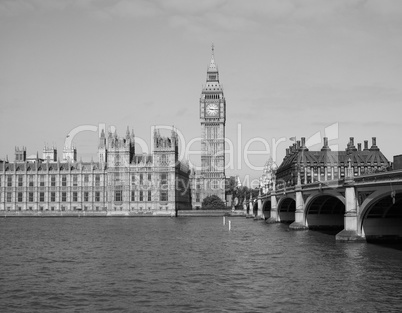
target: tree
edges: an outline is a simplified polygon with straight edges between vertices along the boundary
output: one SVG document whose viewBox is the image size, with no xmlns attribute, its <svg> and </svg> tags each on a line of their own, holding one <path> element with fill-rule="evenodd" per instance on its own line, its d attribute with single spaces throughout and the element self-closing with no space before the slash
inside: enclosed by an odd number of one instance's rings
<svg viewBox="0 0 402 313">
<path fill-rule="evenodd" d="M 232 196 L 237 187 L 237 183 L 235 175 L 230 177 L 226 178 L 225 185 L 225 191 L 226 195 L 231 194 Z"/>
<path fill-rule="evenodd" d="M 240 186 L 242 187 L 238 187 L 233 190 L 233 199 L 237 197 L 238 201 L 237 209 L 243 209 L 242 204 L 244 200 L 248 201 L 250 197 L 250 193 L 252 194 L 252 198 L 255 199 L 257 198 L 259 194 L 259 190 L 258 188 L 252 189 L 246 186 Z"/>
<path fill-rule="evenodd" d="M 217 196 L 216 195 L 212 195 L 203 199 L 202 205 L 202 209 L 210 210 L 219 209 L 225 209 L 225 205 L 223 201 Z"/>
</svg>

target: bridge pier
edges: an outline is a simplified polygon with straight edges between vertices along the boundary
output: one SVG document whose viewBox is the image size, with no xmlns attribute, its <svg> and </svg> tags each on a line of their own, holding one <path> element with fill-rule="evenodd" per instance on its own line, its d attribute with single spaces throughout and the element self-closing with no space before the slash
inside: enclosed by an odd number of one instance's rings
<svg viewBox="0 0 402 313">
<path fill-rule="evenodd" d="M 359 222 L 358 213 L 358 202 L 354 185 L 352 177 L 345 181 L 345 200 L 346 202 L 344 220 L 344 229 L 336 235 L 336 241 L 346 242 L 366 241 L 364 237 L 362 236 L 361 231 L 358 226 Z"/>
<path fill-rule="evenodd" d="M 260 198 L 258 198 L 257 203 L 257 218 L 260 219 L 265 220 L 265 218 L 263 212 L 262 202 Z"/>
<path fill-rule="evenodd" d="M 247 210 L 247 206 L 246 201 L 243 201 L 243 208 L 244 214 L 247 218 L 248 216 L 249 218 Z"/>
<path fill-rule="evenodd" d="M 296 186 L 296 203 L 295 220 L 296 221 L 291 224 L 290 224 L 289 228 L 293 230 L 307 230 L 308 226 L 306 225 L 305 210 L 305 206 L 301 188 L 301 186 Z"/>
<path fill-rule="evenodd" d="M 259 196 L 257 201 L 258 211 L 258 215 L 262 218 L 260 219 L 265 219 L 263 214 L 263 210 L 261 198 Z"/>
<path fill-rule="evenodd" d="M 275 223 L 279 222 L 279 219 L 277 207 L 277 203 L 276 192 L 273 191 L 271 194 L 271 205 L 270 218 L 266 220 L 266 223 Z"/>
</svg>

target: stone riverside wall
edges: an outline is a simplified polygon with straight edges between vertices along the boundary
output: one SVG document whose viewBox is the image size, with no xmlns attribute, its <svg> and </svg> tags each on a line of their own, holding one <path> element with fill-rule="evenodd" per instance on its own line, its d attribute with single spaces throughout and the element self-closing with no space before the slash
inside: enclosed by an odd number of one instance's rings
<svg viewBox="0 0 402 313">
<path fill-rule="evenodd" d="M 118 211 L 103 211 L 99 212 L 87 211 L 44 211 L 40 212 L 40 211 L 31 212 L 27 211 L 0 211 L 0 218 L 15 217 L 159 217 L 170 217 L 175 215 L 168 212 L 166 213 L 157 213 L 153 212 L 145 213 L 147 212 L 142 213 Z"/>
<path fill-rule="evenodd" d="M 221 210 L 178 210 L 177 212 L 177 216 L 182 217 L 189 217 L 196 216 L 205 217 L 212 216 L 210 217 L 219 216 L 244 216 L 244 212 L 242 211 Z"/>
<path fill-rule="evenodd" d="M 0 218 L 15 217 L 174 217 L 174 215 L 169 212 L 145 212 L 141 213 L 137 212 L 117 211 L 101 211 L 97 212 L 91 211 L 0 211 Z M 244 216 L 244 212 L 240 211 L 222 210 L 177 210 L 177 217 L 202 217 L 227 216 Z"/>
</svg>

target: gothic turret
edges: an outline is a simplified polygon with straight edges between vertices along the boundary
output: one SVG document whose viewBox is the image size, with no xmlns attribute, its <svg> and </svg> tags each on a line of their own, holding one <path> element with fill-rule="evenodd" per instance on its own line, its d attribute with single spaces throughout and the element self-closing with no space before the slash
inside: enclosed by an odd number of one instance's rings
<svg viewBox="0 0 402 313">
<path fill-rule="evenodd" d="M 45 146 L 43 149 L 42 158 L 45 160 L 43 161 L 52 162 L 56 162 L 57 160 L 57 150 L 54 146 L 50 147 L 46 145 Z"/>
<path fill-rule="evenodd" d="M 116 129 L 113 134 L 110 131 L 107 143 L 107 156 L 105 161 L 107 162 L 109 167 L 116 167 L 127 166 L 132 163 L 134 157 L 135 151 L 135 141 L 133 131 L 131 135 L 128 127 L 127 129 L 125 137 L 118 137 Z"/>
<path fill-rule="evenodd" d="M 130 139 L 130 133 L 129 128 L 127 125 L 126 136 L 126 141 L 130 141 L 131 137 Z"/>
<path fill-rule="evenodd" d="M 98 158 L 100 163 L 103 163 L 107 162 L 107 143 L 105 134 L 104 129 L 102 129 L 99 140 L 98 151 Z"/>
<path fill-rule="evenodd" d="M 74 146 L 70 146 L 70 147 L 65 146 L 63 149 L 63 161 L 70 162 L 72 163 L 77 162 L 77 150 Z"/>
<path fill-rule="evenodd" d="M 162 136 L 159 129 L 154 129 L 154 147 L 155 159 L 158 160 L 160 165 L 170 165 L 175 164 L 178 160 L 178 136 L 176 132 L 172 126 L 172 128 L 170 136 Z"/>
<path fill-rule="evenodd" d="M 25 162 L 26 160 L 26 147 L 22 147 L 22 149 L 18 148 L 20 147 L 15 147 L 15 161 L 18 162 Z"/>
</svg>

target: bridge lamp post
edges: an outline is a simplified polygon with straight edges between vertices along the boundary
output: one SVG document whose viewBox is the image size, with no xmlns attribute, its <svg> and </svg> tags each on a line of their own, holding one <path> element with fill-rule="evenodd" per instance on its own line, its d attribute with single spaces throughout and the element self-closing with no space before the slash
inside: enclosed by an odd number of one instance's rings
<svg viewBox="0 0 402 313">
<path fill-rule="evenodd" d="M 263 192 L 263 179 L 262 175 L 259 179 L 259 196 L 262 196 Z"/>
<path fill-rule="evenodd" d="M 278 168 L 277 164 L 274 161 L 271 166 L 271 174 L 272 186 L 272 190 L 276 190 L 275 186 L 276 182 L 276 172 Z"/>
<path fill-rule="evenodd" d="M 266 182 L 267 188 L 267 192 L 271 190 L 272 188 L 272 173 L 270 170 L 267 174 L 267 178 Z"/>
<path fill-rule="evenodd" d="M 264 186 L 265 184 L 265 189 L 266 191 L 264 192 L 268 193 L 270 190 L 271 176 L 272 178 L 271 174 L 270 167 L 269 168 L 267 164 L 265 178 Z"/>
<path fill-rule="evenodd" d="M 267 193 L 266 184 L 266 177 L 265 174 L 262 180 L 262 186 L 263 194 L 266 194 Z"/>
<path fill-rule="evenodd" d="M 261 185 L 263 192 L 263 194 L 266 194 L 268 192 L 267 187 L 267 182 L 268 166 L 268 162 L 266 162 L 265 166 L 264 164 L 263 174 L 261 178 Z"/>
</svg>

